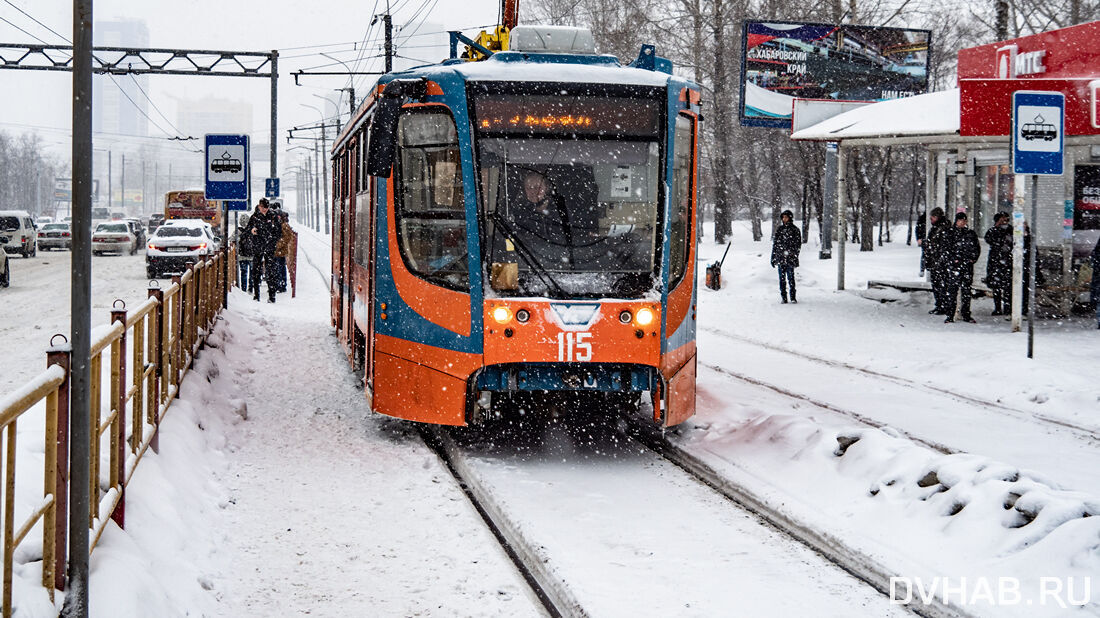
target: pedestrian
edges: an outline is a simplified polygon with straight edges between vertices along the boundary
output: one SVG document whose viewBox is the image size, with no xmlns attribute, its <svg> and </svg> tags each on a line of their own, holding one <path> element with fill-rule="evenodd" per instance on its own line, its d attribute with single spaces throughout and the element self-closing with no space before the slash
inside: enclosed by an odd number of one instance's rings
<svg viewBox="0 0 1100 618">
<path fill-rule="evenodd" d="M 946 282 L 947 246 L 949 241 L 950 231 L 945 218 L 945 214 L 942 208 L 936 206 L 930 213 L 929 219 L 931 228 L 923 244 L 926 254 L 926 267 L 929 272 L 935 305 L 929 314 L 946 315 Z"/>
<path fill-rule="evenodd" d="M 953 323 L 957 300 L 959 304 L 959 312 L 963 320 L 970 323 L 975 323 L 970 311 L 974 265 L 980 256 L 981 250 L 976 232 L 967 227 L 967 214 L 959 211 L 955 218 L 955 226 L 950 229 L 946 251 L 946 274 L 947 278 L 945 323 Z"/>
<path fill-rule="evenodd" d="M 994 214 L 994 225 L 986 231 L 984 238 L 989 248 L 987 259 L 986 282 L 993 295 L 994 309 L 991 315 L 996 316 L 1005 315 L 1011 312 L 1011 294 L 1013 232 L 1008 213 L 1002 211 Z"/>
<path fill-rule="evenodd" d="M 925 250 L 926 226 L 926 213 L 923 211 L 918 215 L 915 232 L 917 243 L 921 250 L 920 259 L 920 264 L 919 277 L 924 277 L 926 269 L 926 254 Z"/>
<path fill-rule="evenodd" d="M 274 257 L 274 261 L 276 273 L 277 291 L 281 293 L 286 291 L 287 287 L 287 258 L 292 235 L 293 231 L 288 222 L 288 214 L 281 211 L 277 214 L 280 224 L 280 235 L 275 247 Z"/>
<path fill-rule="evenodd" d="M 794 269 L 799 266 L 798 257 L 801 249 L 802 239 L 800 231 L 793 224 L 793 214 L 790 210 L 786 210 L 781 213 L 781 224 L 773 234 L 773 245 L 771 257 L 771 265 L 778 268 L 781 303 L 788 304 L 788 283 L 790 291 L 790 299 L 791 303 L 797 303 Z"/>
<path fill-rule="evenodd" d="M 252 234 L 242 232 L 247 228 L 249 219 L 247 215 L 243 215 L 240 220 L 234 232 L 233 241 L 236 247 L 236 257 L 239 270 L 239 285 L 242 290 L 250 290 L 249 281 L 250 268 L 252 260 Z"/>
<path fill-rule="evenodd" d="M 279 219 L 270 207 L 266 198 L 261 198 L 257 204 L 255 212 L 250 218 L 245 233 L 252 235 L 252 250 L 253 254 L 252 269 L 250 280 L 254 300 L 260 301 L 260 275 L 267 281 L 268 295 L 268 302 L 274 304 L 277 286 L 277 275 L 274 261 L 274 253 L 281 231 Z"/>
<path fill-rule="evenodd" d="M 1097 328 L 1100 329 L 1100 238 L 1098 241 L 1091 254 L 1090 259 L 1092 270 L 1092 274 L 1090 290 L 1090 300 L 1096 306 Z"/>
</svg>

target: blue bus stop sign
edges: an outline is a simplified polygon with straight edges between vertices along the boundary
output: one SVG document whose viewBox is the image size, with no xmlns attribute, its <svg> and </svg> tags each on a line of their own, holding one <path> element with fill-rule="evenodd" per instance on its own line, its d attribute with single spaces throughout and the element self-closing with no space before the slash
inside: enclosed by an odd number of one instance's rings
<svg viewBox="0 0 1100 618">
<path fill-rule="evenodd" d="M 250 175 L 249 146 L 249 139 L 247 135 L 206 134 L 205 139 L 205 198 L 209 200 L 248 200 Z"/>
<path fill-rule="evenodd" d="M 270 198 L 278 198 L 280 193 L 280 178 L 267 178 L 265 181 L 265 197 Z"/>
<path fill-rule="evenodd" d="M 1063 93 L 1026 91 L 1013 92 L 1012 144 L 1013 173 L 1037 175 L 1062 175 L 1064 155 L 1064 97 Z"/>
</svg>

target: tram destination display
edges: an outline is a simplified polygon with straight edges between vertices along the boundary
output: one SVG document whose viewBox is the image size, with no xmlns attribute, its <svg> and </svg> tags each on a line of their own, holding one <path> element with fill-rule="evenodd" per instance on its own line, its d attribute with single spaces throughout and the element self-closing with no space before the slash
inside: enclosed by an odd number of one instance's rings
<svg viewBox="0 0 1100 618">
<path fill-rule="evenodd" d="M 793 102 L 796 98 L 870 102 L 907 97 L 925 93 L 928 88 L 928 69 L 931 34 L 929 30 L 790 22 L 743 21 L 740 120 L 742 125 L 787 128 L 791 126 Z"/>
<path fill-rule="evenodd" d="M 639 136 L 658 135 L 660 106 L 656 100 L 634 99 L 615 97 L 577 97 L 490 95 L 475 99 L 476 126 L 482 133 L 563 134 Z"/>
</svg>

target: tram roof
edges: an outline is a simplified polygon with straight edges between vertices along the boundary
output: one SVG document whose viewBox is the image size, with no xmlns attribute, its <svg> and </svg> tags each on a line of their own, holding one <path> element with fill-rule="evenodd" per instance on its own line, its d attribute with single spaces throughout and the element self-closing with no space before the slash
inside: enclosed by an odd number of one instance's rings
<svg viewBox="0 0 1100 618">
<path fill-rule="evenodd" d="M 517 52 L 499 52 L 481 62 L 466 62 L 444 63 L 440 68 L 453 69 L 469 81 L 546 82 L 596 83 L 603 84 L 665 87 L 673 76 L 669 73 L 621 65 L 615 56 L 582 56 L 558 54 L 525 54 Z"/>
</svg>

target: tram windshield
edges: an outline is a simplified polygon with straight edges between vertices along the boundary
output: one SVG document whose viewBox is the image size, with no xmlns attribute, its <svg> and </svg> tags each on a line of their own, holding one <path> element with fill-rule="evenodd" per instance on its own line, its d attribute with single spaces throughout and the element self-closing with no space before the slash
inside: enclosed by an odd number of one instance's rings
<svg viewBox="0 0 1100 618">
<path fill-rule="evenodd" d="M 546 100 L 535 113 L 507 109 L 508 99 L 502 107 L 479 104 L 478 125 L 481 130 L 478 153 L 484 255 L 492 289 L 499 295 L 545 295 L 553 297 L 640 297 L 653 287 L 658 247 L 660 152 L 657 134 L 659 107 L 654 100 L 613 99 L 553 101 L 554 114 L 546 114 Z M 536 97 L 525 97 L 523 105 L 528 107 L 541 105 Z M 501 118 L 511 126 L 500 127 Z"/>
</svg>

